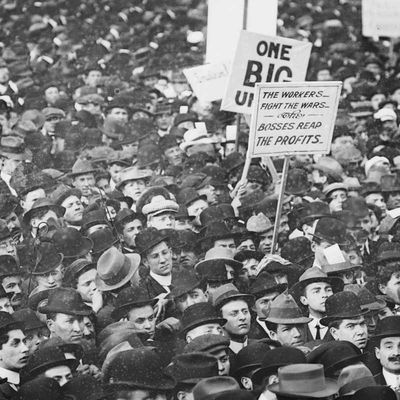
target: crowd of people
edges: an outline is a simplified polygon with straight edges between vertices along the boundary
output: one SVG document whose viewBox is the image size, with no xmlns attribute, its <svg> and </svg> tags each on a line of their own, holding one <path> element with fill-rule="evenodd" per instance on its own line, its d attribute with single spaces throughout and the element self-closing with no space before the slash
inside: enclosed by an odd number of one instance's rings
<svg viewBox="0 0 400 400">
<path fill-rule="evenodd" d="M 181 70 L 204 63 L 207 21 L 206 0 L 84 0 L 0 0 L 0 399 L 41 400 L 249 400 L 322 399 L 387 400 L 400 398 L 400 82 L 399 46 L 392 38 L 363 38 L 360 0 L 279 0 L 278 35 L 313 43 L 307 80 L 344 82 L 329 155 L 291 155 L 279 224 L 275 221 L 284 159 L 253 158 L 246 177 L 242 179 L 250 130 L 243 119 L 220 109 L 221 102 L 199 102 Z"/>
</svg>

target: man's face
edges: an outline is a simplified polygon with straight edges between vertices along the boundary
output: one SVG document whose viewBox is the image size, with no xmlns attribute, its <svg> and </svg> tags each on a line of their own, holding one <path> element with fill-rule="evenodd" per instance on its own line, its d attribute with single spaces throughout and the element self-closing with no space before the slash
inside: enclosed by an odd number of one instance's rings
<svg viewBox="0 0 400 400">
<path fill-rule="evenodd" d="M 44 189 L 40 188 L 36 189 L 36 190 L 29 192 L 25 195 L 25 200 L 21 200 L 21 206 L 24 210 L 24 212 L 25 212 L 29 211 L 32 207 L 33 204 L 36 200 L 47 197 L 45 192 Z"/>
<path fill-rule="evenodd" d="M 256 278 L 258 274 L 258 267 L 257 269 L 259 262 L 255 259 L 248 259 L 243 261 L 243 267 L 241 270 L 240 275 L 246 279 L 247 280 Z"/>
<path fill-rule="evenodd" d="M 56 127 L 57 123 L 61 121 L 62 119 L 60 115 L 52 115 L 47 118 L 43 126 L 43 128 L 46 132 L 51 134 L 55 134 Z"/>
<path fill-rule="evenodd" d="M 159 129 L 164 130 L 166 130 L 172 125 L 174 116 L 168 113 L 164 113 L 156 116 L 156 123 Z"/>
<path fill-rule="evenodd" d="M 64 217 L 67 222 L 74 223 L 81 222 L 82 220 L 83 212 L 84 208 L 79 198 L 75 196 L 68 196 L 61 204 L 61 206 L 65 208 L 65 212 Z"/>
<path fill-rule="evenodd" d="M 230 249 L 234 251 L 236 250 L 236 246 L 235 242 L 233 238 L 228 238 L 226 239 L 222 239 L 216 240 L 215 239 L 213 248 L 226 248 Z"/>
<path fill-rule="evenodd" d="M 207 201 L 209 205 L 216 205 L 218 202 L 218 198 L 216 190 L 214 186 L 210 185 L 206 185 L 206 186 L 197 190 L 197 193 L 200 195 L 204 195 L 207 197 Z"/>
<path fill-rule="evenodd" d="M 155 333 L 156 317 L 155 319 L 153 307 L 149 305 L 145 306 L 131 309 L 128 313 L 128 320 L 134 324 L 135 329 L 139 332 L 144 332 L 150 335 L 151 338 L 153 338 Z"/>
<path fill-rule="evenodd" d="M 197 303 L 207 302 L 208 301 L 208 297 L 203 290 L 199 288 L 195 288 L 189 292 L 182 295 L 175 299 L 175 303 L 179 311 L 182 312 L 190 306 Z"/>
<path fill-rule="evenodd" d="M 7 67 L 0 67 L 0 84 L 7 84 L 9 80 L 9 71 Z"/>
<path fill-rule="evenodd" d="M 126 124 L 128 121 L 128 113 L 126 109 L 116 107 L 110 110 L 110 111 L 107 115 L 107 119 L 111 120 L 116 121 L 122 124 Z"/>
<path fill-rule="evenodd" d="M 258 317 L 261 318 L 265 317 L 265 310 L 268 310 L 269 307 L 271 302 L 280 294 L 276 291 L 277 292 L 268 293 L 263 296 L 263 297 L 259 298 L 255 301 L 254 310 L 255 310 Z"/>
<path fill-rule="evenodd" d="M 353 319 L 345 319 L 341 321 L 338 328 L 330 328 L 330 332 L 335 340 L 343 340 L 351 342 L 361 350 L 366 347 L 368 334 L 367 325 L 364 316 Z"/>
<path fill-rule="evenodd" d="M 180 146 L 176 146 L 167 149 L 164 151 L 164 155 L 167 161 L 170 165 L 177 166 L 181 164 L 183 159 L 183 153 L 179 147 Z"/>
<path fill-rule="evenodd" d="M 101 115 L 101 106 L 99 103 L 89 102 L 90 103 L 82 104 L 82 110 L 84 110 L 88 112 L 93 115 Z"/>
<path fill-rule="evenodd" d="M 156 274 L 160 275 L 165 276 L 170 274 L 172 270 L 172 253 L 166 242 L 161 242 L 152 248 L 147 254 L 144 261 L 146 265 L 150 268 L 150 271 Z"/>
<path fill-rule="evenodd" d="M 384 200 L 383 195 L 380 193 L 370 193 L 372 194 L 368 194 L 365 198 L 367 204 L 371 204 L 375 205 L 380 208 L 382 212 L 382 216 L 386 215 L 386 204 Z"/>
<path fill-rule="evenodd" d="M 147 226 L 149 227 L 153 227 L 159 230 L 166 229 L 174 229 L 175 227 L 175 213 L 169 212 L 165 212 L 157 215 L 148 216 L 148 221 Z"/>
<path fill-rule="evenodd" d="M 9 229 L 13 236 L 21 232 L 21 224 L 15 212 L 11 212 L 6 216 L 5 220 L 7 224 L 8 229 Z"/>
<path fill-rule="evenodd" d="M 59 91 L 57 87 L 50 87 L 45 90 L 45 98 L 47 102 L 51 105 L 53 105 L 59 100 L 60 96 L 60 95 Z"/>
<path fill-rule="evenodd" d="M 228 376 L 230 371 L 230 361 L 229 357 L 228 352 L 227 350 L 221 350 L 219 351 L 212 354 L 212 355 L 216 357 L 218 362 L 218 368 L 219 376 Z"/>
<path fill-rule="evenodd" d="M 27 364 L 28 358 L 28 348 L 26 344 L 26 337 L 21 329 L 14 329 L 7 333 L 9 337 L 8 341 L 4 344 L 2 346 L 0 350 L 0 364 L 3 368 L 14 371 L 18 371 Z"/>
<path fill-rule="evenodd" d="M 391 299 L 397 304 L 400 304 L 400 271 L 398 272 L 394 272 L 391 276 L 389 280 L 386 284 L 387 285 L 379 284 L 379 288 L 382 293 L 386 295 Z"/>
<path fill-rule="evenodd" d="M 133 248 L 135 245 L 135 239 L 138 233 L 143 230 L 143 225 L 141 220 L 137 219 L 134 220 L 127 223 L 126 223 L 123 229 L 123 240 L 126 245 Z"/>
<path fill-rule="evenodd" d="M 14 276 L 10 276 L 2 278 L 2 285 L 6 293 L 13 293 L 12 297 L 11 298 L 11 304 L 14 308 L 18 308 L 22 304 L 23 298 L 21 286 L 22 280 L 21 276 L 15 275 Z"/>
<path fill-rule="evenodd" d="M 73 379 L 72 373 L 70 367 L 62 365 L 54 367 L 50 368 L 44 372 L 44 376 L 48 378 L 55 379 L 53 380 L 57 381 L 61 388 L 64 385 Z"/>
<path fill-rule="evenodd" d="M 63 269 L 62 265 L 60 265 L 52 271 L 48 273 L 41 275 L 36 275 L 36 281 L 39 288 L 44 290 L 47 289 L 53 289 L 59 287 L 61 287 L 62 283 L 63 275 Z"/>
<path fill-rule="evenodd" d="M 237 248 L 237 251 L 249 250 L 254 251 L 256 250 L 256 248 L 253 240 L 252 239 L 249 239 L 242 241 Z"/>
<path fill-rule="evenodd" d="M 11 237 L 10 237 L 0 240 L 0 255 L 10 255 L 14 257 L 15 259 L 17 256 L 17 250 L 15 240 Z"/>
<path fill-rule="evenodd" d="M 271 331 L 271 335 L 273 340 L 277 340 L 279 342 L 284 346 L 289 346 L 296 347 L 304 345 L 304 336 L 305 326 L 302 324 L 294 324 L 290 325 L 282 324 L 277 324 L 277 332 Z"/>
<path fill-rule="evenodd" d="M 83 301 L 91 303 L 92 301 L 93 295 L 97 292 L 97 288 L 95 283 L 95 279 L 97 272 L 95 268 L 94 268 L 85 272 L 78 277 L 77 285 L 76 290 L 81 294 Z"/>
<path fill-rule="evenodd" d="M 378 360 L 379 359 L 382 366 L 385 370 L 391 373 L 398 375 L 400 374 L 400 337 L 388 337 L 380 340 L 380 344 L 379 347 L 375 347 L 375 354 Z"/>
<path fill-rule="evenodd" d="M 55 320 L 47 320 L 48 326 L 52 337 L 58 337 L 67 342 L 79 343 L 83 337 L 84 325 L 82 316 L 77 316 L 60 313 L 56 313 Z"/>
<path fill-rule="evenodd" d="M 92 192 L 91 189 L 96 186 L 95 185 L 95 179 L 94 175 L 92 173 L 88 174 L 79 175 L 73 179 L 73 186 L 81 191 L 81 192 L 83 196 L 91 196 Z"/>
<path fill-rule="evenodd" d="M 327 298 L 333 295 L 333 291 L 331 285 L 326 282 L 316 282 L 310 284 L 306 286 L 305 291 L 305 295 L 300 297 L 300 301 L 311 310 L 320 313 L 326 313 L 325 304 Z"/>
<path fill-rule="evenodd" d="M 192 268 L 196 263 L 198 259 L 194 251 L 190 249 L 185 249 L 185 248 L 181 250 L 180 259 L 180 265 L 185 268 Z"/>
<path fill-rule="evenodd" d="M 29 355 L 32 355 L 38 348 L 41 342 L 42 342 L 48 339 L 48 332 L 47 328 L 43 327 L 44 328 L 35 329 L 25 332 L 26 336 L 26 344 L 29 350 Z"/>
<path fill-rule="evenodd" d="M 186 218 L 180 218 L 175 220 L 175 230 L 192 230 L 193 226 L 193 225 L 190 219 Z"/>
<path fill-rule="evenodd" d="M 12 314 L 14 311 L 9 298 L 7 297 L 2 297 L 4 298 L 0 298 L 0 311 L 6 312 L 10 314 Z"/>
<path fill-rule="evenodd" d="M 226 303 L 221 309 L 222 315 L 227 321 L 224 327 L 226 332 L 230 335 L 235 335 L 242 336 L 247 335 L 250 329 L 251 316 L 248 305 L 244 300 L 236 300 Z"/>
<path fill-rule="evenodd" d="M 121 391 L 118 391 L 118 395 L 114 395 L 113 400 L 167 400 L 167 395 L 163 392 L 147 390 L 135 389 L 129 390 L 125 389 Z"/>
<path fill-rule="evenodd" d="M 102 76 L 102 72 L 98 70 L 91 70 L 93 71 L 89 71 L 87 77 L 86 75 L 85 84 L 92 87 L 96 87 L 99 80 Z"/>
<path fill-rule="evenodd" d="M 188 331 L 186 335 L 186 340 L 188 343 L 192 341 L 194 339 L 201 336 L 209 334 L 219 335 L 223 336 L 224 332 L 223 333 L 223 329 L 220 324 L 216 323 L 204 323 L 204 324 L 196 327 Z"/>
<path fill-rule="evenodd" d="M 124 166 L 121 165 L 117 163 L 114 163 L 109 166 L 108 170 L 109 174 L 110 172 L 111 178 L 115 183 L 118 183 L 119 179 L 119 172 L 124 169 Z"/>
<path fill-rule="evenodd" d="M 393 192 L 389 194 L 387 202 L 387 208 L 390 210 L 400 207 L 400 191 L 398 192 Z"/>
<path fill-rule="evenodd" d="M 329 197 L 330 197 L 329 207 L 331 212 L 334 212 L 341 211 L 343 203 L 346 201 L 347 197 L 347 192 L 339 189 L 332 192 Z"/>
<path fill-rule="evenodd" d="M 124 196 L 128 196 L 131 197 L 134 202 L 136 202 L 146 188 L 146 183 L 143 179 L 139 179 L 137 180 L 133 180 L 126 182 L 123 186 L 122 191 L 124 195 Z"/>
<path fill-rule="evenodd" d="M 264 233 L 260 235 L 260 241 L 259 245 L 258 250 L 265 254 L 270 253 L 272 249 L 273 232 L 271 229 L 271 231 Z"/>
</svg>

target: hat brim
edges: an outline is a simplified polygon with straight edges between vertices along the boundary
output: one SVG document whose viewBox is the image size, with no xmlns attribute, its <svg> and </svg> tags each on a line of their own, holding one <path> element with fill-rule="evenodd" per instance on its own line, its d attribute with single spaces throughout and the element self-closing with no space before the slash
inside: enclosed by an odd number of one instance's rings
<svg viewBox="0 0 400 400">
<path fill-rule="evenodd" d="M 289 397 L 300 397 L 322 398 L 332 396 L 338 393 L 339 389 L 337 383 L 333 379 L 325 378 L 326 387 L 322 390 L 312 392 L 302 393 L 297 392 L 299 391 L 291 392 L 285 391 L 280 388 L 280 383 L 272 384 L 267 386 L 267 389 L 272 392 L 278 394 Z"/>
<path fill-rule="evenodd" d="M 400 330 L 392 330 L 384 332 L 383 332 L 380 334 L 374 335 L 371 337 L 371 341 L 375 341 L 388 337 L 400 337 Z"/>
<path fill-rule="evenodd" d="M 332 321 L 344 319 L 353 319 L 363 316 L 369 312 L 368 310 L 364 310 L 359 313 L 348 315 L 343 315 L 345 314 L 339 315 L 339 314 L 331 316 L 323 317 L 320 321 L 321 324 L 325 326 L 329 326 L 329 325 Z"/>
<path fill-rule="evenodd" d="M 143 307 L 148 305 L 152 307 L 153 307 L 157 304 L 158 300 L 159 299 L 148 299 L 150 300 L 136 301 L 138 302 L 132 301 L 127 303 L 120 306 L 112 311 L 111 316 L 115 321 L 119 321 L 122 318 L 126 316 L 129 311 L 133 308 L 138 308 Z"/>
<path fill-rule="evenodd" d="M 31 310 L 36 311 L 38 310 L 39 303 L 43 301 L 44 300 L 48 299 L 50 291 L 55 289 L 46 289 L 38 292 L 34 294 L 29 296 L 28 301 L 28 305 Z"/>
<path fill-rule="evenodd" d="M 56 213 L 58 217 L 60 217 L 64 216 L 66 209 L 63 207 L 59 205 L 53 204 L 55 205 L 45 205 L 32 209 L 31 209 L 24 214 L 23 219 L 24 224 L 28 225 L 31 218 L 34 213 L 39 210 L 43 210 L 47 208 L 52 211 Z"/>
<path fill-rule="evenodd" d="M 311 320 L 312 322 L 312 318 L 304 317 L 301 317 L 297 318 L 265 318 L 264 321 L 276 324 L 293 325 L 308 324 Z"/>
<path fill-rule="evenodd" d="M 132 381 L 118 381 L 114 383 L 108 383 L 106 387 L 115 389 L 120 388 L 133 388 L 137 389 L 160 390 L 172 390 L 177 385 L 174 379 L 165 374 L 164 373 L 162 379 L 153 379 L 149 378 L 153 383 L 147 382 L 143 382 L 135 381 L 132 375 Z"/>
<path fill-rule="evenodd" d="M 139 255 L 135 253 L 130 254 L 124 254 L 124 256 L 128 258 L 131 266 L 130 270 L 126 276 L 118 283 L 114 285 L 107 285 L 104 281 L 100 279 L 98 273 L 95 278 L 95 283 L 98 290 L 103 291 L 111 291 L 117 289 L 121 287 L 130 281 L 136 272 L 138 271 L 141 259 Z"/>
<path fill-rule="evenodd" d="M 330 284 L 334 293 L 343 291 L 344 285 L 343 280 L 337 277 L 318 277 L 306 279 L 298 282 L 294 284 L 290 290 L 291 293 L 296 300 L 300 299 L 303 294 L 303 292 L 307 285 L 314 283 L 324 282 Z"/>
<path fill-rule="evenodd" d="M 68 309 L 60 307 L 49 307 L 49 303 L 48 303 L 42 307 L 38 306 L 38 312 L 43 313 L 41 314 L 61 313 L 69 315 L 88 316 L 92 314 L 93 310 L 89 307 L 88 306 L 82 309 Z"/>
<path fill-rule="evenodd" d="M 90 169 L 92 170 L 83 171 L 74 173 L 72 172 L 68 173 L 67 176 L 72 179 L 73 179 L 78 176 L 82 175 L 91 174 L 95 174 L 100 171 L 98 170 L 100 169 Z"/>
<path fill-rule="evenodd" d="M 66 366 L 70 368 L 73 372 L 76 369 L 79 364 L 79 360 L 71 358 L 67 358 L 69 359 L 64 359 L 46 362 L 30 370 L 29 371 L 29 376 L 32 377 L 36 376 L 42 373 L 51 368 L 58 366 Z"/>
<path fill-rule="evenodd" d="M 182 327 L 181 334 L 184 337 L 187 333 L 189 331 L 205 323 L 217 323 L 223 326 L 226 324 L 227 320 L 221 317 L 216 317 L 214 318 L 204 318 L 197 320 L 194 321 L 188 325 L 184 327 Z"/>
<path fill-rule="evenodd" d="M 143 174 L 143 175 L 135 177 L 130 177 L 122 180 L 116 184 L 115 188 L 119 190 L 121 186 L 122 186 L 126 183 L 130 181 L 141 180 L 150 180 L 152 175 L 150 174 Z"/>
<path fill-rule="evenodd" d="M 266 295 L 267 294 L 277 292 L 280 294 L 284 292 L 287 288 L 288 287 L 286 283 L 282 283 L 284 284 L 277 284 L 273 286 L 269 287 L 260 288 L 260 289 L 254 292 L 251 291 L 251 288 L 250 290 L 250 294 L 254 296 L 257 300 L 258 299 Z"/>
<path fill-rule="evenodd" d="M 199 267 L 200 269 L 206 267 L 206 266 L 214 264 L 216 260 L 222 260 L 228 265 L 235 269 L 235 270 L 240 271 L 243 267 L 243 263 L 233 259 L 218 257 L 219 258 L 203 260 L 199 262 L 194 266 L 194 270 L 197 271 Z"/>
<path fill-rule="evenodd" d="M 210 138 L 204 138 L 196 141 L 184 142 L 182 142 L 179 146 L 181 150 L 185 152 L 187 149 L 188 148 L 195 145 L 208 144 L 216 144 L 219 142 L 214 139 Z"/>
<path fill-rule="evenodd" d="M 237 293 L 239 294 L 234 294 L 229 296 L 229 297 L 222 299 L 218 302 L 218 297 L 213 305 L 217 308 L 221 308 L 227 303 L 231 301 L 238 300 L 242 300 L 249 304 L 249 305 L 253 305 L 255 301 L 255 299 L 253 295 L 242 293 Z"/>
</svg>

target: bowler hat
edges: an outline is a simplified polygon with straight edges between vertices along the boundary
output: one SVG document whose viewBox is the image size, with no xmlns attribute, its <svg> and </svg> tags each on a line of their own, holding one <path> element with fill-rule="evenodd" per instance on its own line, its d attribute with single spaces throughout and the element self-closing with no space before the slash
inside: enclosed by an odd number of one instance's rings
<svg viewBox="0 0 400 400">
<path fill-rule="evenodd" d="M 166 370 L 175 380 L 178 383 L 190 384 L 194 385 L 203 379 L 206 378 L 218 375 L 218 364 L 217 360 L 214 356 L 200 352 L 192 352 L 176 355 Z"/>
<path fill-rule="evenodd" d="M 0 311 L 0 334 L 2 334 L 6 333 L 11 330 L 16 329 L 23 329 L 25 325 L 21 322 L 17 320 L 10 314 L 6 312 Z"/>
<path fill-rule="evenodd" d="M 59 384 L 56 380 L 52 378 L 48 378 L 44 376 L 40 376 L 22 384 L 18 392 L 18 400 L 39 400 L 43 399 L 62 400 L 66 400 L 62 389 Z"/>
<path fill-rule="evenodd" d="M 21 375 L 25 377 L 25 380 L 29 380 L 34 378 L 49 369 L 58 366 L 67 366 L 71 368 L 71 370 L 75 370 L 79 363 L 78 359 L 70 358 L 66 358 L 64 352 L 56 346 L 51 347 L 43 348 L 37 350 L 30 356 L 27 364 L 21 373 Z"/>
<path fill-rule="evenodd" d="M 358 218 L 363 218 L 369 215 L 369 209 L 365 200 L 361 197 L 352 197 L 345 200 L 342 206 L 343 210 L 349 210 L 354 217 L 360 219 Z"/>
<path fill-rule="evenodd" d="M 202 200 L 207 201 L 207 196 L 198 194 L 198 192 L 193 188 L 188 187 L 183 189 L 182 189 L 178 192 L 176 197 L 179 204 L 183 205 L 187 207 L 191 205 L 194 201 L 198 200 Z"/>
<path fill-rule="evenodd" d="M 381 310 L 386 307 L 387 304 L 385 300 L 376 296 L 369 290 L 365 287 L 361 287 L 358 292 L 359 293 L 356 293 L 359 299 L 360 303 L 362 309 L 365 309 L 369 311 L 377 311 Z"/>
<path fill-rule="evenodd" d="M 344 319 L 352 319 L 357 318 L 367 313 L 367 311 L 363 311 L 360 305 L 359 299 L 354 293 L 347 291 L 336 293 L 331 296 L 327 299 L 325 304 L 326 312 L 326 316 L 321 319 L 320 321 L 322 325 L 328 326 L 332 321 Z"/>
<path fill-rule="evenodd" d="M 101 255 L 105 251 L 113 246 L 119 242 L 119 239 L 115 237 L 111 229 L 109 228 L 103 228 L 95 231 L 91 233 L 88 237 L 93 243 L 92 254 L 95 255 Z"/>
<path fill-rule="evenodd" d="M 18 265 L 16 259 L 12 256 L 7 254 L 5 255 L 0 255 L 0 278 L 6 277 L 7 276 L 20 275 L 22 272 Z"/>
<path fill-rule="evenodd" d="M 72 167 L 72 171 L 68 174 L 69 177 L 73 179 L 78 176 L 88 174 L 95 174 L 98 170 L 94 168 L 91 162 L 86 160 L 78 159 L 74 164 Z"/>
<path fill-rule="evenodd" d="M 370 386 L 364 387 L 355 392 L 351 397 L 352 400 L 377 400 L 375 399 L 384 400 L 397 400 L 396 392 L 388 386 L 380 386 Z"/>
<path fill-rule="evenodd" d="M 138 233 L 136 237 L 136 246 L 140 254 L 143 254 L 149 251 L 154 247 L 164 241 L 168 242 L 169 241 L 168 237 L 156 228 L 151 227 L 145 229 Z"/>
<path fill-rule="evenodd" d="M 254 303 L 254 298 L 251 294 L 241 293 L 236 287 L 236 286 L 231 283 L 226 284 L 219 286 L 221 287 L 216 288 L 213 294 L 213 303 L 216 308 L 220 309 L 226 304 L 231 301 L 239 300 L 243 300 L 249 304 Z"/>
<path fill-rule="evenodd" d="M 207 282 L 215 282 L 226 283 L 231 282 L 233 278 L 228 276 L 228 272 L 226 266 L 225 260 L 215 260 L 211 263 L 203 264 L 203 267 L 195 270 L 201 277 L 203 279 Z"/>
<path fill-rule="evenodd" d="M 313 236 L 318 239 L 325 241 L 332 244 L 346 244 L 345 238 L 346 234 L 346 225 L 338 219 L 331 217 L 324 217 L 319 219 L 315 227 Z"/>
<path fill-rule="evenodd" d="M 319 200 L 303 204 L 298 211 L 297 219 L 299 229 L 305 223 L 309 223 L 317 219 L 330 216 L 330 212 L 328 204 Z"/>
<path fill-rule="evenodd" d="M 198 279 L 196 275 L 191 271 L 184 270 L 184 271 L 175 274 L 174 272 L 172 275 L 172 288 L 168 296 L 174 299 L 178 298 L 183 295 L 188 293 L 196 288 L 203 286 L 203 281 Z"/>
<path fill-rule="evenodd" d="M 199 352 L 204 352 L 212 354 L 215 354 L 222 350 L 228 350 L 230 342 L 230 340 L 223 335 L 213 334 L 205 334 L 195 338 L 187 344 L 185 346 L 183 350 L 184 353 Z"/>
<path fill-rule="evenodd" d="M 238 168 L 243 166 L 245 162 L 245 160 L 242 154 L 237 152 L 234 152 L 230 154 L 223 160 L 222 159 L 221 165 L 228 173 L 233 171 Z"/>
<path fill-rule="evenodd" d="M 384 262 L 400 260 L 400 244 L 395 242 L 384 242 L 379 246 L 378 251 L 376 257 L 376 263 L 382 263 Z"/>
<path fill-rule="evenodd" d="M 266 319 L 267 322 L 278 324 L 306 324 L 311 321 L 311 319 L 303 316 L 300 309 L 291 295 L 284 291 L 271 302 L 268 316 Z"/>
<path fill-rule="evenodd" d="M 41 198 L 36 200 L 33 204 L 31 209 L 24 214 L 23 218 L 24 224 L 28 224 L 33 216 L 37 211 L 43 211 L 47 209 L 50 210 L 54 211 L 56 213 L 57 217 L 61 217 L 63 216 L 65 212 L 65 208 L 55 204 L 47 198 Z"/>
<path fill-rule="evenodd" d="M 203 260 L 197 263 L 194 267 L 195 271 L 201 275 L 203 275 L 202 272 L 209 269 L 211 265 L 214 265 L 218 261 L 223 261 L 227 265 L 231 267 L 238 272 L 243 268 L 243 264 L 240 262 L 234 259 L 234 252 L 230 249 L 218 247 L 213 247 L 207 251 L 205 255 Z"/>
<path fill-rule="evenodd" d="M 337 277 L 330 277 L 318 267 L 313 267 L 308 269 L 300 276 L 299 281 L 294 284 L 290 289 L 291 294 L 298 301 L 303 294 L 304 290 L 309 284 L 323 282 L 330 284 L 334 293 L 342 291 L 344 286 L 343 280 Z"/>
<path fill-rule="evenodd" d="M 83 301 L 81 296 L 79 292 L 71 288 L 66 288 L 60 287 L 54 289 L 50 291 L 47 304 L 42 306 L 39 306 L 38 311 L 44 314 L 57 313 L 61 313 L 69 315 L 87 316 L 92 313 L 92 309 L 86 305 Z"/>
<path fill-rule="evenodd" d="M 257 299 L 262 297 L 269 293 L 278 292 L 280 295 L 283 291 L 287 289 L 287 284 L 277 284 L 273 276 L 267 272 L 262 271 L 250 284 L 249 293 Z"/>
<path fill-rule="evenodd" d="M 96 264 L 86 259 L 78 259 L 69 265 L 66 271 L 65 276 L 65 280 L 71 283 L 82 274 L 86 272 L 91 269 L 96 269 Z"/>
<path fill-rule="evenodd" d="M 98 400 L 106 398 L 106 393 L 104 392 L 100 382 L 91 375 L 79 375 L 74 377 L 71 381 L 67 382 L 63 387 L 63 392 L 67 400 Z"/>
<path fill-rule="evenodd" d="M 80 199 L 82 195 L 79 189 L 73 188 L 64 184 L 61 184 L 57 186 L 57 187 L 52 193 L 50 197 L 53 202 L 57 205 L 61 205 L 67 198 L 71 196 L 75 196 Z"/>
<path fill-rule="evenodd" d="M 332 341 L 327 343 L 323 343 L 319 346 L 311 351 L 307 356 L 307 361 L 314 364 L 317 363 L 323 365 L 326 377 L 327 376 L 333 375 L 336 370 L 340 370 L 346 366 L 363 360 L 364 356 L 358 348 L 353 343 L 346 341 Z"/>
<path fill-rule="evenodd" d="M 257 399 L 256 395 L 252 392 L 248 390 L 242 389 L 234 389 L 230 390 L 227 390 L 218 394 L 214 397 L 214 400 L 229 400 L 233 399 L 238 400 L 255 400 Z"/>
<path fill-rule="evenodd" d="M 43 341 L 39 344 L 39 349 L 50 348 L 57 347 L 65 354 L 67 358 L 73 356 L 76 360 L 81 360 L 84 354 L 83 344 L 74 343 L 70 342 L 66 342 L 58 336 L 55 336 Z"/>
<path fill-rule="evenodd" d="M 236 355 L 234 365 L 234 376 L 239 380 L 242 374 L 250 370 L 253 371 L 257 369 L 261 368 L 262 362 L 267 352 L 271 350 L 270 346 L 266 343 L 262 341 L 257 341 L 249 344 L 240 350 Z"/>
<path fill-rule="evenodd" d="M 378 320 L 375 330 L 373 338 L 376 341 L 386 337 L 400 337 L 400 315 L 395 315 L 393 316 L 389 316 L 381 320 Z"/>
<path fill-rule="evenodd" d="M 28 308 L 23 308 L 18 310 L 13 313 L 13 318 L 14 316 L 15 320 L 19 321 L 24 324 L 24 331 L 28 331 L 36 329 L 38 329 L 46 327 L 46 325 L 41 321 L 39 319 L 36 314 L 32 309 Z"/>
<path fill-rule="evenodd" d="M 192 390 L 194 400 L 215 400 L 217 395 L 231 390 L 238 390 L 241 388 L 234 378 L 227 376 L 215 376 L 217 377 L 212 377 L 201 380 Z"/>
<path fill-rule="evenodd" d="M 96 287 L 102 291 L 111 291 L 121 287 L 128 283 L 137 271 L 140 263 L 140 256 L 137 254 L 132 254 L 124 255 L 119 250 L 112 246 L 101 255 L 97 263 L 97 274 L 95 279 Z"/>
<path fill-rule="evenodd" d="M 123 228 L 124 224 L 125 224 L 134 220 L 137 219 L 141 221 L 144 226 L 145 222 L 145 219 L 143 215 L 138 213 L 136 213 L 132 210 L 128 208 L 124 208 L 118 212 L 114 221 L 115 226 L 118 232 L 122 233 Z"/>
<path fill-rule="evenodd" d="M 81 228 L 82 232 L 86 232 L 90 227 L 97 225 L 104 225 L 105 227 L 109 226 L 106 213 L 104 209 L 95 209 L 97 210 L 86 211 L 86 209 L 83 213 L 82 217 Z"/>
<path fill-rule="evenodd" d="M 299 168 L 293 168 L 288 171 L 287 180 L 286 182 L 285 193 L 293 195 L 303 195 L 310 189 L 311 185 L 308 179 L 308 174 L 306 170 Z"/>
<path fill-rule="evenodd" d="M 324 377 L 323 366 L 319 364 L 295 364 L 278 368 L 278 375 L 279 383 L 268 385 L 267 388 L 272 392 L 283 396 L 313 398 L 324 398 L 332 396 L 338 393 L 339 388 L 336 381 Z"/>
<path fill-rule="evenodd" d="M 222 326 L 226 323 L 226 319 L 222 318 L 211 304 L 204 302 L 200 302 L 202 303 L 197 303 L 190 306 L 184 310 L 181 320 L 181 332 L 184 336 L 189 331 L 198 326 L 202 325 L 206 323 L 217 323 Z"/>
<path fill-rule="evenodd" d="M 143 307 L 147 305 L 154 307 L 159 299 L 153 298 L 149 298 L 148 293 L 146 290 L 140 287 L 127 287 L 122 290 L 118 295 L 115 301 L 115 308 L 111 314 L 113 319 L 117 321 L 126 316 L 129 311 L 134 308 L 138 308 Z"/>
<path fill-rule="evenodd" d="M 220 221 L 215 221 L 214 223 L 203 228 L 200 232 L 200 237 L 199 242 L 202 242 L 206 240 L 214 241 L 222 239 L 232 238 L 236 238 L 239 234 L 235 232 L 230 231 L 225 223 Z"/>
<path fill-rule="evenodd" d="M 50 291 L 55 289 L 42 289 L 38 286 L 33 289 L 29 295 L 28 300 L 28 307 L 34 311 L 38 311 L 38 307 L 47 304 L 48 298 Z"/>
<path fill-rule="evenodd" d="M 294 238 L 287 241 L 283 246 L 281 250 L 281 257 L 291 262 L 299 265 L 303 267 L 311 267 L 315 257 L 315 255 L 311 248 L 311 243 L 309 239 L 303 236 Z"/>
<path fill-rule="evenodd" d="M 175 386 L 175 382 L 173 378 L 163 372 L 161 359 L 154 349 L 144 347 L 125 351 L 116 354 L 104 372 L 103 381 L 111 387 L 117 387 L 122 386 L 140 389 L 157 390 L 172 390 Z"/>
<path fill-rule="evenodd" d="M 270 375 L 277 373 L 278 368 L 288 365 L 293 364 L 303 364 L 307 362 L 305 354 L 301 350 L 297 348 L 287 346 L 283 346 L 270 350 L 263 355 L 262 361 L 259 369 L 254 373 L 252 377 L 255 382 L 261 382 Z"/>
<path fill-rule="evenodd" d="M 337 380 L 339 387 L 339 395 L 344 396 L 348 396 L 353 394 L 357 390 L 366 386 L 371 386 L 377 384 L 371 372 L 367 366 L 360 364 L 356 364 L 354 365 L 349 365 L 341 370 Z"/>
<path fill-rule="evenodd" d="M 50 242 L 41 242 L 39 246 L 38 246 L 36 262 L 32 270 L 31 269 L 31 274 L 36 275 L 43 275 L 53 271 L 62 264 L 63 259 L 63 255 L 57 251 L 54 245 Z"/>
<path fill-rule="evenodd" d="M 72 227 L 65 227 L 57 230 L 54 234 L 52 238 L 54 244 L 58 252 L 62 253 L 65 259 L 72 258 L 79 258 L 84 256 L 89 253 L 93 246 L 92 242 L 89 238 L 85 237 L 76 229 Z"/>
</svg>

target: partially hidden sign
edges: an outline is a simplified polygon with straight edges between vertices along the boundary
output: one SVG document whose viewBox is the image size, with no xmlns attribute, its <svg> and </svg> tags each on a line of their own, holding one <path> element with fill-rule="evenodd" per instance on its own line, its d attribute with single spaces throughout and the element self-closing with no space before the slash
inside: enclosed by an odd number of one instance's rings
<svg viewBox="0 0 400 400">
<path fill-rule="evenodd" d="M 291 83 L 279 83 L 257 84 L 255 88 L 255 96 L 250 131 L 248 157 L 301 154 L 329 154 L 342 84 L 341 82 L 293 82 Z"/>
<path fill-rule="evenodd" d="M 400 26 L 399 22 L 400 18 L 400 0 L 362 0 L 362 31 L 364 36 L 371 37 L 387 36 L 388 37 L 400 37 Z"/>
<path fill-rule="evenodd" d="M 305 42 L 280 37 L 268 36 L 242 30 L 231 69 L 226 90 L 221 107 L 223 110 L 246 114 L 251 114 L 251 110 L 254 97 L 256 83 L 269 82 L 297 82 L 305 80 L 308 63 L 312 46 L 311 43 Z"/>
</svg>

